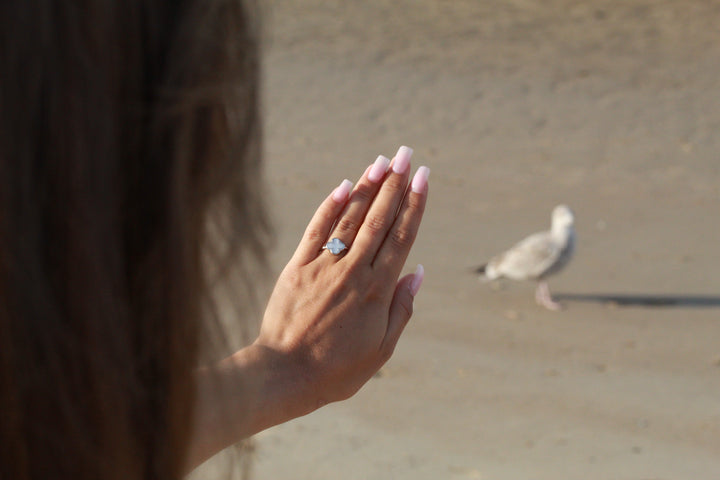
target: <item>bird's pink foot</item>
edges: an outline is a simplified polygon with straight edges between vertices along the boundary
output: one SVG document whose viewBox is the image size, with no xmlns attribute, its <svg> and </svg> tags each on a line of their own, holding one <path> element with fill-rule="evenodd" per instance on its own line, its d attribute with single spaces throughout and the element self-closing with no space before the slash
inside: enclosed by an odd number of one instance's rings
<svg viewBox="0 0 720 480">
<path fill-rule="evenodd" d="M 542 306 L 550 310 L 555 311 L 562 310 L 563 306 L 559 303 L 553 300 L 549 290 L 548 284 L 545 282 L 540 282 L 537 287 L 535 297 L 537 303 Z"/>
</svg>

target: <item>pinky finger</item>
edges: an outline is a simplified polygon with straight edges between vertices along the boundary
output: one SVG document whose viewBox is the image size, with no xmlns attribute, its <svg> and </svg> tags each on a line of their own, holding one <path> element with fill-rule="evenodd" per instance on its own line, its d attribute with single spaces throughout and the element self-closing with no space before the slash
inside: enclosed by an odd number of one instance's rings
<svg viewBox="0 0 720 480">
<path fill-rule="evenodd" d="M 393 299 L 390 306 L 388 326 L 382 348 L 384 353 L 385 360 L 389 359 L 393 352 L 399 338 L 412 315 L 413 309 L 414 298 L 417 294 L 424 278 L 424 269 L 422 265 L 418 265 L 416 272 L 405 276 L 398 281 Z"/>
<path fill-rule="evenodd" d="M 342 210 L 348 199 L 353 186 L 352 182 L 346 179 L 324 200 L 311 219 L 293 256 L 291 262 L 298 263 L 302 265 L 309 263 L 316 258 L 327 238 L 338 216 Z"/>
</svg>

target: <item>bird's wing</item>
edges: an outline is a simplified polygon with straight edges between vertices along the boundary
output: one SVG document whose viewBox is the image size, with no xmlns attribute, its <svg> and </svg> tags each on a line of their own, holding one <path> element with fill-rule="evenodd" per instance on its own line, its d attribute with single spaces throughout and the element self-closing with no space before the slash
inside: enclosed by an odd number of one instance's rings
<svg viewBox="0 0 720 480">
<path fill-rule="evenodd" d="M 550 268 L 559 259 L 562 248 L 552 237 L 549 232 L 541 232 L 530 236 L 518 243 L 510 249 L 490 261 L 489 265 L 501 275 L 514 280 L 522 280 L 538 278 Z"/>
</svg>

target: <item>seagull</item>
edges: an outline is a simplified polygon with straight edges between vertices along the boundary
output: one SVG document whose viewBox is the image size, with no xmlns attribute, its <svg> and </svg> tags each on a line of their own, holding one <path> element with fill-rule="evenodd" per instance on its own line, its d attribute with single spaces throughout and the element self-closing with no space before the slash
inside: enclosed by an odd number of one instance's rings
<svg viewBox="0 0 720 480">
<path fill-rule="evenodd" d="M 505 252 L 490 259 L 488 263 L 480 267 L 475 271 L 485 280 L 494 280 L 500 278 L 508 278 L 514 280 L 533 280 L 538 282 L 535 297 L 538 304 L 552 310 L 561 310 L 561 305 L 552 299 L 546 279 L 547 277 L 557 273 L 567 265 L 573 253 L 575 246 L 574 216 L 570 208 L 565 205 L 558 205 L 553 209 L 551 226 L 550 230 L 536 233 L 524 239 Z"/>
</svg>

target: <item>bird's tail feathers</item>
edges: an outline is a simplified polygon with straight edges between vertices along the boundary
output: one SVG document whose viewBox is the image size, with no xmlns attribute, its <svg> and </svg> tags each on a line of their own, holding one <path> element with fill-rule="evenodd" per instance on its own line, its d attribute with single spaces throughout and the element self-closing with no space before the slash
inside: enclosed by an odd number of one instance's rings
<svg viewBox="0 0 720 480">
<path fill-rule="evenodd" d="M 492 280 L 492 276 L 490 274 L 489 276 L 488 268 L 488 264 L 484 264 L 474 269 L 474 273 L 476 273 L 481 281 L 486 282 Z"/>
<path fill-rule="evenodd" d="M 495 264 L 493 262 L 489 262 L 475 269 L 475 273 L 479 275 L 479 279 L 484 282 L 487 282 L 499 279 L 503 276 L 496 268 Z"/>
</svg>

